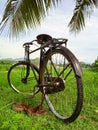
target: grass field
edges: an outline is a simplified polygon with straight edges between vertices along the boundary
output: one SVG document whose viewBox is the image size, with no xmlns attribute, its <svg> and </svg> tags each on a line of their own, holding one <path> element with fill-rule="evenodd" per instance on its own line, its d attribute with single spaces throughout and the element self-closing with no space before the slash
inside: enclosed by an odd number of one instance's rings
<svg viewBox="0 0 98 130">
<path fill-rule="evenodd" d="M 0 130 L 98 130 L 98 72 L 94 72 L 87 69 L 83 69 L 83 75 L 84 93 L 84 103 L 82 111 L 78 118 L 73 122 L 69 124 L 66 124 L 60 120 L 55 117 L 54 116 L 52 113 L 47 111 L 45 114 L 40 114 L 29 116 L 31 115 L 26 115 L 24 112 L 18 113 L 13 110 L 12 111 L 12 106 L 15 101 L 19 102 L 23 102 L 27 103 L 32 104 L 34 103 L 33 99 L 28 100 L 24 97 L 15 93 L 9 86 L 7 80 L 7 72 L 9 68 L 9 66 L 4 65 L 0 65 Z"/>
</svg>

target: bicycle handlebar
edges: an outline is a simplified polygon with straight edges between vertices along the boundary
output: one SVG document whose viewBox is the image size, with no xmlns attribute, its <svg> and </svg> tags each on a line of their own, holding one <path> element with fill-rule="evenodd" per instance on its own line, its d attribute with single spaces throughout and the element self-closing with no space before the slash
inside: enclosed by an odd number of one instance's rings
<svg viewBox="0 0 98 130">
<path fill-rule="evenodd" d="M 31 42 L 27 42 L 23 44 L 23 47 L 28 46 L 34 44 Z"/>
<path fill-rule="evenodd" d="M 32 40 L 34 41 L 24 43 L 23 46 L 23 47 L 31 45 L 33 45 L 33 42 L 38 40 Z"/>
<path fill-rule="evenodd" d="M 42 48 L 43 48 L 50 45 L 55 46 L 56 44 L 60 44 L 65 43 L 69 40 L 67 39 L 61 38 L 55 39 L 57 38 L 52 38 L 54 39 L 47 41 L 49 42 L 43 43 Z M 33 42 L 37 42 L 37 40 L 32 40 L 34 41 L 24 43 L 23 46 L 23 47 L 33 45 Z"/>
</svg>

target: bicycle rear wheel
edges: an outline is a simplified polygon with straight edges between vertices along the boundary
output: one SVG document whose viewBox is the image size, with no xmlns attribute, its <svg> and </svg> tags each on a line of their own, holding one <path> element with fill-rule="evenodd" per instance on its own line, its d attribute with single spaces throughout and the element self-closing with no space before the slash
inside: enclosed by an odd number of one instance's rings
<svg viewBox="0 0 98 130">
<path fill-rule="evenodd" d="M 56 117 L 65 121 L 66 122 L 71 122 L 75 120 L 77 118 L 81 111 L 83 102 L 83 92 L 82 81 L 81 76 L 79 76 L 77 75 L 75 66 L 73 65 L 73 61 L 72 61 L 75 57 L 74 56 L 67 48 L 62 47 L 60 48 L 54 49 L 48 53 L 45 59 L 44 60 L 45 63 L 44 63 L 42 75 L 42 83 L 44 84 L 44 88 L 45 98 L 48 105 L 50 109 Z M 71 53 L 71 57 L 69 56 Z M 73 59 L 71 59 L 72 57 Z"/>
<path fill-rule="evenodd" d="M 15 64 L 11 66 L 11 67 L 8 72 L 8 82 L 10 86 L 15 92 L 25 94 L 29 94 L 31 95 L 35 89 L 35 86 L 38 84 L 39 72 L 38 68 L 32 64 L 31 64 L 27 62 L 19 62 Z"/>
</svg>

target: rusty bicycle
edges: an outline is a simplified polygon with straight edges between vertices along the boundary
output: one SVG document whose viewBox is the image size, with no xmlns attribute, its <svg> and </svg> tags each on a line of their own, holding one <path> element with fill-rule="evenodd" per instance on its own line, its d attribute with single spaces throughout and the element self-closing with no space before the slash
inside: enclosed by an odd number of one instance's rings
<svg viewBox="0 0 98 130">
<path fill-rule="evenodd" d="M 68 49 L 66 45 L 67 43 L 67 39 L 61 38 L 52 38 L 50 35 L 46 34 L 41 34 L 36 37 L 36 40 L 34 40 L 30 42 L 24 43 L 23 46 L 25 50 L 25 57 L 23 61 L 19 61 L 10 67 L 9 71 L 8 72 L 8 82 L 10 86 L 15 92 L 19 93 L 28 94 L 33 98 L 36 94 L 41 93 L 42 95 L 41 101 L 41 105 L 43 104 L 44 100 L 45 99 L 48 106 L 51 111 L 54 115 L 60 119 L 65 121 L 66 122 L 71 122 L 75 120 L 79 115 L 81 111 L 83 104 L 83 93 L 82 74 L 82 70 L 80 66 L 80 64 L 78 60 L 72 52 Z M 39 65 L 35 65 L 32 61 L 30 57 L 30 54 L 35 52 L 37 51 L 40 50 L 40 54 Z M 35 44 L 39 45 L 37 49 L 31 50 L 30 47 L 34 45 Z"/>
</svg>

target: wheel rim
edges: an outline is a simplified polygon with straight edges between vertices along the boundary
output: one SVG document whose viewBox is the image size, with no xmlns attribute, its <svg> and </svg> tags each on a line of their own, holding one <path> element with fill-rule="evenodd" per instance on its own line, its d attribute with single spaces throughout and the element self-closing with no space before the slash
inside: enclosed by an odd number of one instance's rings
<svg viewBox="0 0 98 130">
<path fill-rule="evenodd" d="M 46 60 L 45 67 L 46 65 L 44 72 L 44 77 L 58 77 L 64 80 L 65 84 L 65 89 L 62 91 L 55 93 L 48 94 L 46 93 L 45 95 L 46 101 L 50 109 L 55 115 L 56 116 L 61 119 L 66 119 L 64 120 L 71 118 L 72 116 L 75 112 L 76 111 L 79 98 L 79 89 L 77 88 L 78 84 L 78 83 L 74 69 L 71 62 L 66 58 L 65 54 L 59 51 L 51 55 L 51 53 Z M 51 83 L 45 79 L 43 82 L 45 83 L 43 84 Z M 47 84 L 46 88 L 48 86 Z M 45 86 L 44 89 L 46 89 Z M 51 56 L 51 60 L 50 58 Z"/>
<path fill-rule="evenodd" d="M 10 71 L 8 73 L 8 81 L 10 85 L 14 90 L 15 91 L 18 93 L 27 94 L 32 95 L 35 90 L 37 88 L 35 88 L 37 84 L 37 82 L 34 76 L 34 72 L 35 73 L 37 78 L 38 78 L 38 72 L 34 69 L 33 68 L 33 72 L 31 66 L 29 66 L 29 74 L 27 74 L 27 66 L 28 66 L 25 62 L 25 64 L 20 63 L 15 65 L 10 69 Z"/>
</svg>

